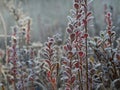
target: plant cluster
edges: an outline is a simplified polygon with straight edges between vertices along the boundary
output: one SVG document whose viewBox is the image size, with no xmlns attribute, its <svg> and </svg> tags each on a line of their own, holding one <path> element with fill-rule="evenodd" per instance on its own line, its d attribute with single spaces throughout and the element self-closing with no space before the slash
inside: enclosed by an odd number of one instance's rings
<svg viewBox="0 0 120 90">
<path fill-rule="evenodd" d="M 65 43 L 62 43 L 61 35 L 59 34 L 54 35 L 53 37 L 49 37 L 47 42 L 45 42 L 41 48 L 37 48 L 33 47 L 30 41 L 30 31 L 31 19 L 22 14 L 17 14 L 20 13 L 18 9 L 12 8 L 11 11 L 17 18 L 16 21 L 17 21 L 17 25 L 13 27 L 13 31 L 11 37 L 11 44 L 6 50 L 6 63 L 5 67 L 7 68 L 6 73 L 3 73 L 3 69 L 0 70 L 0 73 L 2 73 L 6 81 L 5 82 L 1 82 L 6 89 L 7 87 L 7 90 L 43 90 L 119 90 L 120 88 L 120 37 L 116 39 L 116 33 L 114 30 L 114 28 L 112 20 L 112 13 L 108 11 L 105 13 L 106 29 L 102 31 L 101 31 L 99 36 L 91 37 L 90 36 L 88 32 L 89 28 L 87 27 L 92 23 L 88 23 L 92 20 L 93 16 L 91 11 L 89 11 L 89 5 L 92 1 L 88 2 L 87 0 L 74 0 L 73 3 L 73 9 L 71 9 L 72 16 L 68 16 L 68 20 L 69 20 L 67 29 L 66 30 L 67 35 L 68 33 L 68 38 L 67 38 Z M 117 46 L 114 45 L 115 42 L 117 42 Z M 2 68 L 4 66 L 0 66 Z"/>
</svg>

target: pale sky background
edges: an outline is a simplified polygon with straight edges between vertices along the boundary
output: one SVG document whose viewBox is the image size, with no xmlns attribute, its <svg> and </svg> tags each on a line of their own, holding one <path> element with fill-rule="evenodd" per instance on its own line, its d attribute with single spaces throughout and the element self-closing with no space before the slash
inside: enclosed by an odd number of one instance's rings
<svg viewBox="0 0 120 90">
<path fill-rule="evenodd" d="M 71 17 L 70 11 L 73 7 L 72 2 L 74 1 L 70 0 L 14 0 L 17 7 L 19 2 L 20 3 L 21 1 L 21 6 L 20 6 L 23 10 L 23 12 L 30 16 L 32 19 L 32 23 L 31 30 L 32 28 L 31 35 L 31 39 L 35 42 L 37 41 L 44 42 L 46 41 L 48 36 L 51 36 L 57 33 L 61 33 L 63 38 L 65 36 L 65 32 L 67 25 L 68 22 L 67 17 L 69 14 Z M 118 26 L 120 25 L 120 19 L 119 21 L 120 15 L 120 0 L 93 0 L 93 4 L 92 2 L 90 5 L 92 8 L 92 12 L 94 12 L 93 16 L 95 17 L 95 22 L 94 20 L 95 26 L 96 27 L 90 28 L 90 29 L 92 33 L 96 33 L 98 34 L 100 30 L 101 30 L 105 29 L 104 14 L 104 4 L 106 4 L 108 5 L 108 9 L 111 5 L 113 8 L 113 20 L 116 26 L 118 32 L 119 31 L 120 31 Z M 8 10 L 5 6 L 4 1 L 6 0 L 0 0 L 0 12 L 2 15 L 5 21 L 6 27 L 9 35 L 11 32 L 11 27 L 15 25 L 15 21 L 13 17 L 14 16 L 10 14 Z M 0 34 L 3 34 L 3 28 L 0 20 Z M 0 40 L 2 39 L 1 37 Z"/>
</svg>

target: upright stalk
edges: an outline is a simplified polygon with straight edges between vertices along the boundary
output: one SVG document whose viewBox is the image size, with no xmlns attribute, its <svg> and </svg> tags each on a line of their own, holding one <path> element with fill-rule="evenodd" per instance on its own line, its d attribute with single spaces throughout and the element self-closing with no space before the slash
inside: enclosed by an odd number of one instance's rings
<svg viewBox="0 0 120 90">
<path fill-rule="evenodd" d="M 70 90 L 72 90 L 72 82 L 71 84 L 72 78 L 72 57 L 70 60 Z"/>
<path fill-rule="evenodd" d="M 88 46 L 87 42 L 87 38 L 86 36 L 85 41 L 86 51 L 86 90 L 89 90 L 88 82 L 89 84 L 88 77 L 88 55 L 87 54 L 88 54 L 87 50 L 88 52 L 88 47 L 86 46 Z M 85 4 L 85 9 L 84 7 L 85 11 L 84 9 L 85 13 L 85 16 L 87 16 L 87 0 L 84 0 Z M 88 33 L 87 24 L 87 18 L 85 17 L 86 24 L 85 25 L 85 33 L 87 34 Z"/>
</svg>

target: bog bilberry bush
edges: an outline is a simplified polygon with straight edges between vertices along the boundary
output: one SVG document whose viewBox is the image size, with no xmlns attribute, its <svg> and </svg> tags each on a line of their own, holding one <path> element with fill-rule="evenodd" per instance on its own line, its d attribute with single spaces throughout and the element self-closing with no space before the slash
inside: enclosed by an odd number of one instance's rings
<svg viewBox="0 0 120 90">
<path fill-rule="evenodd" d="M 97 68 L 96 66 L 97 65 L 93 66 L 94 70 L 94 73 L 96 72 L 97 74 L 93 74 L 93 84 L 97 86 L 97 87 L 94 86 L 93 88 L 97 88 L 97 90 L 103 90 L 101 89 L 105 90 L 107 89 L 114 90 L 111 87 L 111 85 L 113 85 L 114 80 L 118 79 L 119 77 L 120 79 L 119 68 L 118 70 L 120 62 L 118 57 L 119 57 L 118 53 L 119 49 L 119 42 L 117 48 L 116 46 L 115 48 L 114 45 L 115 40 L 116 42 L 115 38 L 116 34 L 114 30 L 113 32 L 112 18 L 111 17 L 112 14 L 110 12 L 106 12 L 105 18 L 107 25 L 106 29 L 105 31 L 101 31 L 100 36 L 98 37 L 94 37 L 94 39 L 89 42 L 89 46 L 91 47 L 94 52 L 96 58 L 95 62 L 92 62 L 92 65 L 96 64 L 98 64 Z M 120 41 L 116 41 L 118 42 Z M 100 73 L 97 73 L 98 72 Z"/>
<path fill-rule="evenodd" d="M 82 90 L 84 89 L 88 90 L 90 87 L 88 85 L 90 81 L 89 82 L 88 69 L 88 36 L 89 38 L 88 29 L 88 23 L 91 19 L 92 12 L 88 11 L 88 7 L 87 0 L 74 0 L 74 9 L 70 10 L 72 11 L 72 17 L 69 16 L 68 19 L 69 17 L 69 22 L 67 30 L 67 32 L 69 35 L 69 37 L 67 45 L 66 44 L 65 49 L 67 52 L 66 51 L 67 56 L 67 60 L 68 58 L 70 62 L 69 63 L 70 70 L 69 71 L 73 69 L 73 70 L 75 69 L 74 73 L 73 71 L 69 72 L 70 76 L 68 81 L 71 81 L 67 84 L 69 85 L 70 83 L 70 90 L 74 89 L 78 89 L 78 88 Z M 75 71 L 79 73 L 76 75 Z M 83 85 L 84 85 L 86 84 L 86 85 L 84 88 Z M 75 85 L 72 84 L 76 83 L 75 84 Z M 72 75 L 73 73 L 73 77 Z M 76 84 L 77 83 L 79 84 Z"/>
<path fill-rule="evenodd" d="M 6 50 L 6 65 L 0 65 L 0 72 L 3 75 L 6 82 L 0 82 L 3 89 L 6 88 L 6 90 L 62 90 L 119 90 L 120 80 L 120 37 L 116 39 L 116 33 L 114 30 L 112 19 L 112 13 L 107 10 L 105 12 L 106 29 L 100 32 L 100 36 L 90 37 L 88 32 L 89 28 L 88 29 L 89 21 L 93 19 L 92 13 L 89 9 L 89 5 L 92 0 L 89 1 L 85 0 L 73 0 L 73 9 L 70 10 L 72 15 L 67 17 L 69 21 L 66 30 L 67 35 L 68 33 L 68 37 L 65 43 L 62 43 L 61 35 L 59 34 L 53 35 L 53 37 L 49 37 L 47 42 L 44 43 L 41 48 L 37 48 L 33 46 L 30 41 L 30 31 L 31 19 L 27 16 L 23 14 L 20 10 L 13 7 L 9 7 L 11 11 L 16 18 L 17 25 L 12 28 L 13 31 L 11 37 L 11 45 L 8 46 Z M 117 42 L 117 46 L 114 45 L 115 42 Z M 8 70 L 5 70 L 5 66 L 6 68 Z"/>
</svg>

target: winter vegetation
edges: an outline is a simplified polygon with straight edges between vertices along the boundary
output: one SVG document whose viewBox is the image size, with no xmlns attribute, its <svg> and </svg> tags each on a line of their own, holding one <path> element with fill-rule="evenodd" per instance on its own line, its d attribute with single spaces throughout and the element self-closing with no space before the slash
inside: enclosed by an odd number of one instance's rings
<svg viewBox="0 0 120 90">
<path fill-rule="evenodd" d="M 96 0 L 71 0 L 72 6 L 70 9 L 70 13 L 66 18 L 68 19 L 66 29 L 61 31 L 58 27 L 62 26 L 56 26 L 52 32 L 46 31 L 43 33 L 43 30 L 38 37 L 37 36 L 33 37 L 34 34 L 31 32 L 34 32 L 33 27 L 35 21 L 29 15 L 24 12 L 24 8 L 22 9 L 18 6 L 19 0 L 10 0 L 5 0 L 4 4 L 6 8 L 11 15 L 15 22 L 11 29 L 9 31 L 3 15 L 0 12 L 0 20 L 3 31 L 4 29 L 4 34 L 0 38 L 4 38 L 4 40 L 0 42 L 0 44 L 4 42 L 4 43 L 0 50 L 0 90 L 120 90 L 120 38 L 119 33 L 120 33 L 118 24 L 113 20 L 116 20 L 114 16 L 114 5 L 112 6 L 110 5 L 110 1 L 104 1 L 102 9 L 103 9 L 103 13 L 101 15 L 104 17 L 103 20 L 105 22 L 100 24 L 101 27 L 97 27 L 98 21 L 96 21 L 98 17 L 95 8 L 94 8 Z M 28 0 L 20 0 L 22 2 L 25 4 Z M 34 39 L 37 38 L 41 38 L 39 42 Z M 46 36 L 47 40 L 45 39 L 41 40 Z M 52 3 L 55 0 L 51 0 Z M 51 35 L 44 34 L 46 33 Z M 64 12 L 67 13 L 69 12 Z M 61 27 L 62 28 L 65 26 Z M 49 31 L 49 26 L 48 29 Z M 41 28 L 44 29 L 46 28 Z"/>
</svg>

